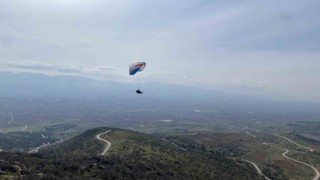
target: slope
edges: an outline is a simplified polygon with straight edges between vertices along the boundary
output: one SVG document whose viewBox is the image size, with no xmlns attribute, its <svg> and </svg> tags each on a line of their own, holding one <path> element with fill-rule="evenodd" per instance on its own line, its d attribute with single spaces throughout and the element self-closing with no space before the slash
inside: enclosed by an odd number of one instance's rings
<svg viewBox="0 0 320 180">
<path fill-rule="evenodd" d="M 125 130 L 112 128 L 97 128 L 85 132 L 81 135 L 59 144 L 45 148 L 40 152 L 43 158 L 54 159 L 57 161 L 65 161 L 77 164 L 85 169 L 77 169 L 76 173 L 71 173 L 72 176 L 91 178 L 95 176 L 106 179 L 111 178 L 146 179 L 260 179 L 254 169 L 250 167 L 245 163 L 240 163 L 226 157 L 218 156 L 214 156 L 210 157 L 195 153 L 194 151 L 190 152 L 182 150 L 174 145 L 157 137 L 152 135 Z M 103 151 L 104 143 L 96 139 L 95 136 L 100 133 L 106 132 L 108 130 L 112 130 L 102 137 L 111 142 L 112 144 L 107 156 L 98 156 Z"/>
</svg>

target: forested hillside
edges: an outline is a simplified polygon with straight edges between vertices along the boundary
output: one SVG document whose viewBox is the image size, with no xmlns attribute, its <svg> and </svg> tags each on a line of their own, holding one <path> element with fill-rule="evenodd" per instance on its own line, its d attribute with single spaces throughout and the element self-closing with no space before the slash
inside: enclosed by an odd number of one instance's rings
<svg viewBox="0 0 320 180">
<path fill-rule="evenodd" d="M 45 148 L 38 154 L 34 155 L 18 153 L 12 153 L 4 152 L 0 153 L 0 177 L 21 177 L 24 179 L 39 179 L 43 178 L 60 179 L 88 179 L 92 178 L 99 179 L 174 179 L 260 179 L 253 168 L 249 167 L 246 163 L 237 162 L 227 157 L 221 156 L 213 156 L 209 157 L 193 151 L 184 150 L 162 139 L 155 136 L 126 130 L 107 128 L 96 128 L 88 131 L 67 141 L 51 146 Z M 108 130 L 112 130 L 104 138 L 113 143 L 106 157 L 97 155 L 104 149 L 104 143 L 94 138 L 98 134 Z"/>
</svg>

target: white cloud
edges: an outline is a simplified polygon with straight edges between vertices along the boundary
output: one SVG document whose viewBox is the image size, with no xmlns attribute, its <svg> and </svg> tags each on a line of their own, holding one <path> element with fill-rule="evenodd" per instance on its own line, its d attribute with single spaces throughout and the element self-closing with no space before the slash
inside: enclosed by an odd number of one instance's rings
<svg viewBox="0 0 320 180">
<path fill-rule="evenodd" d="M 1 64 L 7 67 L 12 68 L 23 71 L 24 70 L 29 70 L 37 72 L 54 72 L 58 74 L 68 74 L 84 76 L 89 76 L 94 78 L 105 79 L 111 79 L 116 78 L 115 80 L 125 81 L 124 77 L 127 75 L 127 71 L 123 69 L 102 66 L 92 67 L 75 66 L 69 65 L 61 65 L 45 63 L 33 61 L 25 61 L 21 62 L 9 62 L 3 63 Z"/>
</svg>

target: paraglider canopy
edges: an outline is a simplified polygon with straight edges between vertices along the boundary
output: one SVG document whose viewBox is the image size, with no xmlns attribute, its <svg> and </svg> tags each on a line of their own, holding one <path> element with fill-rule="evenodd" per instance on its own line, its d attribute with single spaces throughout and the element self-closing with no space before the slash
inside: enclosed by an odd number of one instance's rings
<svg viewBox="0 0 320 180">
<path fill-rule="evenodd" d="M 144 62 L 136 62 L 138 63 L 131 64 L 129 68 L 129 75 L 135 75 L 136 73 L 140 71 L 140 72 L 143 71 L 146 65 L 146 63 Z"/>
</svg>

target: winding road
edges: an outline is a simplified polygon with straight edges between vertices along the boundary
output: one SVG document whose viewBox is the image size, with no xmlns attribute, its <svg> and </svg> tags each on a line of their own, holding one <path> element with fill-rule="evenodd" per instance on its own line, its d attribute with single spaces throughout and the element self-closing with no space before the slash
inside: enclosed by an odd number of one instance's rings
<svg viewBox="0 0 320 180">
<path fill-rule="evenodd" d="M 294 144 L 302 148 L 309 150 L 311 152 L 315 151 L 313 149 L 302 145 L 297 143 L 290 139 L 286 137 L 278 135 L 279 134 L 271 133 L 263 132 L 259 130 L 247 127 L 245 128 L 248 129 L 255 131 L 256 132 L 258 132 L 268 134 L 274 135 L 275 136 L 286 140 L 289 141 L 289 142 Z"/>
<path fill-rule="evenodd" d="M 112 130 L 108 130 L 108 131 L 101 133 L 97 135 L 96 134 L 96 139 L 97 139 L 104 142 L 105 143 L 106 143 L 105 149 L 103 151 L 100 155 L 103 156 L 105 156 L 107 153 L 112 144 L 112 143 L 100 137 L 110 132 Z"/>
<path fill-rule="evenodd" d="M 269 144 L 265 143 L 263 143 L 264 145 L 277 148 L 281 149 L 285 151 L 282 155 L 284 157 L 290 160 L 304 165 L 310 167 L 314 171 L 316 175 L 315 176 L 312 180 L 318 180 L 320 178 L 320 174 L 318 170 L 314 167 L 313 166 L 303 162 L 297 160 L 289 157 L 287 155 L 289 152 L 290 151 L 284 148 Z"/>
<path fill-rule="evenodd" d="M 245 161 L 253 165 L 259 175 L 263 176 L 266 180 L 271 180 L 271 179 L 264 175 L 258 166 L 258 165 L 251 161 L 243 159 Z"/>
<path fill-rule="evenodd" d="M 256 136 L 247 131 L 246 130 L 246 134 L 247 134 L 252 137 L 255 138 L 256 138 Z"/>
<path fill-rule="evenodd" d="M 14 119 L 12 112 L 10 112 L 11 119 L 12 120 L 7 123 L 10 124 L 14 124 L 19 126 L 23 126 L 21 129 L 22 133 L 23 132 L 27 131 L 28 127 L 29 126 L 19 123 L 15 122 Z"/>
<path fill-rule="evenodd" d="M 299 161 L 295 159 L 288 157 L 287 155 L 289 152 L 289 150 L 278 146 L 272 145 L 267 143 L 263 143 L 264 145 L 281 149 L 285 151 L 282 155 L 284 157 L 290 160 L 304 165 L 309 167 L 314 171 L 316 175 L 315 176 L 312 180 L 318 180 L 320 177 L 320 172 L 313 166 L 304 162 Z M 297 143 L 290 139 L 286 137 L 278 135 L 279 134 L 272 133 L 268 133 L 260 131 L 255 129 L 249 128 L 247 126 L 247 129 L 254 130 L 254 131 L 263 133 L 270 134 L 275 136 L 286 140 L 293 144 L 294 144 L 304 149 L 310 150 L 308 151 L 313 152 L 314 150 L 310 148 Z"/>
<path fill-rule="evenodd" d="M 35 148 L 34 148 L 27 152 L 30 153 L 38 153 L 40 149 L 41 149 L 50 145 L 53 145 L 63 142 L 63 139 L 60 140 L 55 142 L 51 144 L 48 142 L 49 143 L 44 143 L 41 145 Z"/>
<path fill-rule="evenodd" d="M 170 143 L 175 146 L 184 151 L 187 151 L 187 149 L 183 148 L 176 144 L 175 143 L 163 138 L 159 138 L 162 140 Z"/>
<path fill-rule="evenodd" d="M 271 134 L 273 135 L 286 140 L 302 148 L 309 150 L 311 152 L 315 151 L 314 150 L 310 148 L 297 143 L 290 139 L 286 137 L 275 134 Z"/>
<path fill-rule="evenodd" d="M 28 153 L 32 154 L 33 153 L 38 153 L 40 149 L 50 145 L 50 143 L 44 143 L 38 147 L 35 148 L 30 150 Z"/>
</svg>

